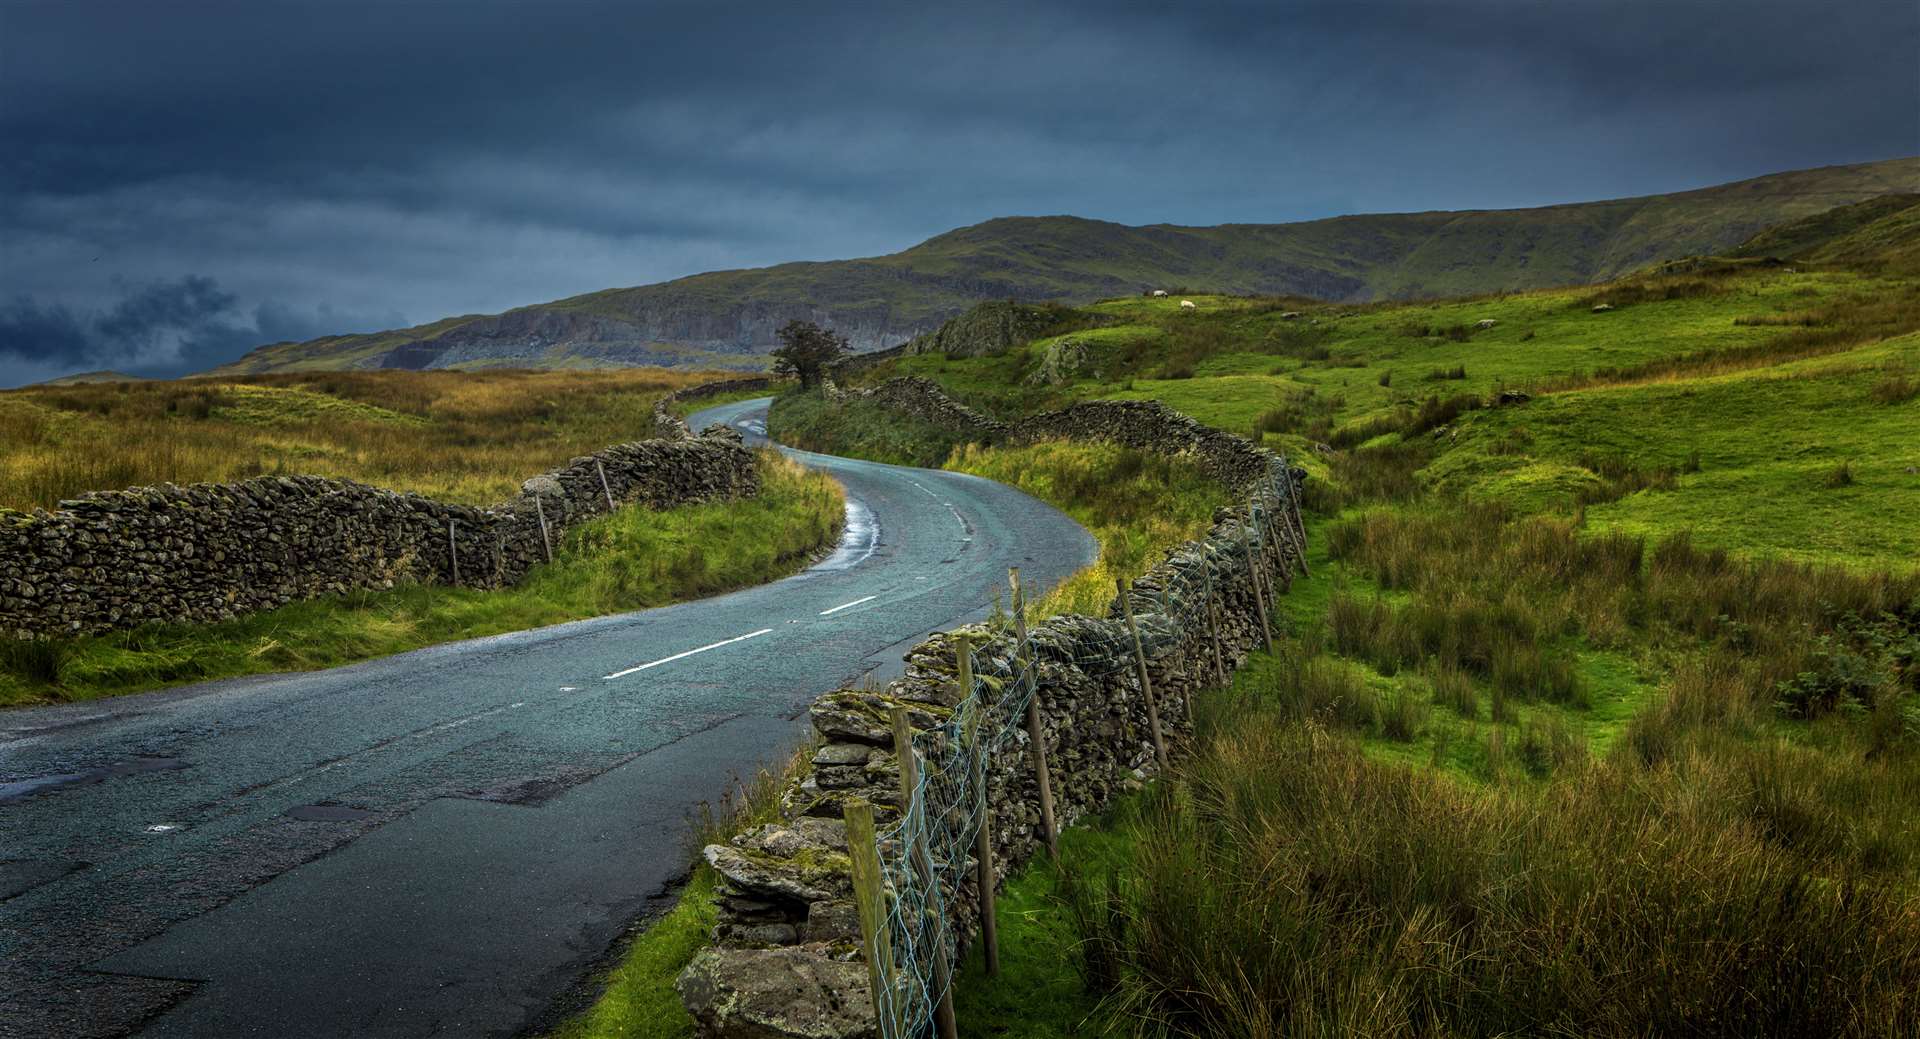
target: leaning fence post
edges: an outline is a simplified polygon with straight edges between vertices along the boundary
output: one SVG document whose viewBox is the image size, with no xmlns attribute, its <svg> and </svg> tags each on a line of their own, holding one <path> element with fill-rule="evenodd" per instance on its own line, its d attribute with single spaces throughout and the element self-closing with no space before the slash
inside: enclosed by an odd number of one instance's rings
<svg viewBox="0 0 1920 1039">
<path fill-rule="evenodd" d="M 1203 590 L 1210 641 L 1220 687 L 1225 688 L 1228 682 L 1228 675 L 1225 663 L 1219 619 L 1213 593 L 1212 567 L 1211 554 L 1203 551 L 1202 555 L 1204 583 Z"/>
<path fill-rule="evenodd" d="M 457 546 L 455 535 L 455 521 L 451 516 L 448 520 L 448 539 L 451 577 L 451 584 L 455 586 L 460 585 Z"/>
<path fill-rule="evenodd" d="M 1158 765 L 1164 773 L 1168 768 L 1168 761 L 1155 697 L 1153 693 L 1143 644 L 1131 606 L 1128 588 L 1124 579 L 1116 576 L 1116 586 L 1126 625 L 1132 639 L 1140 683 L 1147 710 Z"/>
<path fill-rule="evenodd" d="M 1260 508 L 1261 524 L 1256 533 L 1260 546 L 1261 562 L 1259 569 L 1262 586 L 1271 611 L 1276 615 L 1279 611 L 1279 596 L 1290 590 L 1290 585 L 1277 588 L 1276 577 L 1282 577 L 1280 563 L 1285 558 L 1277 553 L 1277 535 L 1273 520 L 1273 509 L 1271 505 Z"/>
<path fill-rule="evenodd" d="M 1028 695 L 1025 720 L 1033 766 L 1038 787 L 1044 840 L 1051 858 L 1058 860 L 1057 833 L 1055 824 L 1052 794 L 1039 701 L 1037 678 L 1037 660 L 1029 640 L 1025 614 L 1025 602 L 1020 583 L 1018 566 L 1009 569 L 1012 602 L 1017 638 L 1016 667 L 1020 667 L 1023 653 Z"/>
<path fill-rule="evenodd" d="M 553 561 L 553 557 L 548 528 L 541 499 L 536 493 L 535 497 L 536 511 L 539 523 L 546 560 L 549 564 Z"/>
<path fill-rule="evenodd" d="M 974 707 L 968 716 L 965 728 L 968 752 L 971 763 L 972 793 L 980 817 L 976 840 L 976 875 L 985 967 L 989 978 L 999 974 L 996 909 L 996 872 L 994 867 L 991 833 L 991 812 L 987 801 L 984 751 L 980 744 L 980 731 L 984 702 L 974 698 Z M 962 635 L 956 637 L 956 652 L 962 704 L 966 702 L 973 687 L 970 639 Z"/>
<path fill-rule="evenodd" d="M 1249 505 L 1248 521 L 1241 528 L 1241 540 L 1249 571 L 1249 578 L 1254 592 L 1261 629 L 1268 652 L 1273 652 L 1272 630 L 1269 619 L 1261 565 L 1255 554 L 1252 536 L 1253 507 Z"/>
<path fill-rule="evenodd" d="M 1307 560 L 1307 536 L 1304 524 L 1304 519 L 1299 510 L 1297 489 L 1293 487 L 1293 481 L 1290 475 L 1287 480 L 1288 492 L 1285 499 L 1291 534 L 1296 538 L 1297 558 L 1302 575 L 1312 577 Z M 1277 491 L 1278 479 L 1277 472 L 1273 477 Z"/>
<path fill-rule="evenodd" d="M 897 1017 L 897 1000 L 892 997 L 895 968 L 882 874 L 877 850 L 875 822 L 872 805 L 864 797 L 849 798 L 843 808 L 851 866 L 851 871 L 876 1020 L 884 1015 L 894 1017 L 895 1028 L 887 1035 L 898 1036 L 904 1032 Z"/>
<path fill-rule="evenodd" d="M 601 459 L 595 458 L 595 464 L 599 479 L 603 487 L 609 511 L 613 511 L 616 507 L 604 469 Z"/>
<path fill-rule="evenodd" d="M 916 827 L 913 821 L 913 807 L 919 792 L 919 765 L 906 708 L 894 707 L 890 713 L 902 795 L 902 833 L 907 842 L 910 860 L 924 891 L 932 893 L 938 884 L 932 862 L 926 830 L 931 806 L 922 801 L 920 807 L 922 822 Z M 933 987 L 938 993 L 935 1015 L 939 1039 L 957 1039 L 957 1028 L 952 999 L 951 970 L 944 933 L 949 924 L 943 917 L 922 921 L 922 927 L 931 927 Z"/>
</svg>

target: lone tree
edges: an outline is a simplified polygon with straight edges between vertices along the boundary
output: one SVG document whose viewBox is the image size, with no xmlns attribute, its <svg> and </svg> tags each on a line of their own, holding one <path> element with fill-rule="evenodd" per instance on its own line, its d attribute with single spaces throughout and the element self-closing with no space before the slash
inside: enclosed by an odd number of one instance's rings
<svg viewBox="0 0 1920 1039">
<path fill-rule="evenodd" d="M 847 337 L 821 328 L 812 322 L 795 319 L 782 326 L 776 333 L 782 345 L 773 351 L 773 372 L 777 375 L 797 375 L 804 389 L 819 386 L 828 366 L 851 351 Z"/>
</svg>

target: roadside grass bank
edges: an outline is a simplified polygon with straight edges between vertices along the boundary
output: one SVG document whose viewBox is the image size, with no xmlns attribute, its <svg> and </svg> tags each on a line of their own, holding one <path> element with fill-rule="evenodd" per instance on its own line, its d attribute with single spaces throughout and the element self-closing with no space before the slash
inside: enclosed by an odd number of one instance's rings
<svg viewBox="0 0 1920 1039">
<path fill-rule="evenodd" d="M 557 371 L 404 371 L 326 372 L 36 387 L 0 392 L 0 507 L 51 507 L 85 492 L 163 483 L 228 482 L 261 475 L 307 474 L 347 478 L 451 502 L 483 505 L 510 498 L 525 478 L 609 445 L 653 435 L 653 401 L 670 391 L 713 380 L 712 373 L 641 369 Z"/>
<path fill-rule="evenodd" d="M 158 625 L 83 639 L 0 642 L 0 705 L 82 700 L 238 675 L 320 669 L 459 639 L 503 633 L 699 598 L 771 580 L 793 572 L 837 535 L 844 516 L 844 497 L 837 483 L 768 451 L 757 453 L 764 489 L 756 498 L 662 510 L 628 507 L 569 530 L 554 563 L 537 567 L 519 587 L 492 591 L 417 585 L 305 601 L 227 622 L 207 625 Z"/>
<path fill-rule="evenodd" d="M 1211 524 L 1214 509 L 1229 504 L 1229 493 L 1204 473 L 1194 461 L 1106 443 L 1061 440 L 1020 447 L 987 447 L 969 444 L 955 450 L 944 467 L 1005 483 L 1061 510 L 1092 532 L 1100 546 L 1099 558 L 1032 604 L 1034 620 L 1065 613 L 1103 616 L 1114 598 L 1115 578 L 1133 580 L 1180 543 L 1201 536 Z"/>
<path fill-rule="evenodd" d="M 1100 442 L 1052 441 L 1022 446 L 986 445 L 964 442 L 955 434 L 862 399 L 831 404 L 818 394 L 793 392 L 777 398 L 769 417 L 769 434 L 787 446 L 897 464 L 946 469 L 988 478 L 1014 487 L 1068 514 L 1093 534 L 1101 547 L 1098 560 L 1031 604 L 1034 620 L 1067 612 L 1101 616 L 1113 598 L 1114 578 L 1133 579 L 1162 557 L 1167 550 L 1206 531 L 1215 509 L 1229 503 L 1230 496 L 1191 460 Z"/>
<path fill-rule="evenodd" d="M 857 398 L 829 402 L 820 391 L 795 389 L 777 397 L 769 408 L 768 429 L 775 441 L 803 450 L 906 466 L 938 468 L 964 439 L 939 426 L 902 415 L 873 401 Z"/>
</svg>

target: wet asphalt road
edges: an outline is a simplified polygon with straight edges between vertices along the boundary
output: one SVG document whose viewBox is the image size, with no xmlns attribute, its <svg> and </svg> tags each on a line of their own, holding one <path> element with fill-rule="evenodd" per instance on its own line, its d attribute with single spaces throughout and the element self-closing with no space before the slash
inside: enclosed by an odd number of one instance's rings
<svg viewBox="0 0 1920 1039">
<path fill-rule="evenodd" d="M 804 707 L 816 695 L 869 671 L 897 672 L 899 654 L 924 634 L 980 614 L 1016 564 L 1031 587 L 1048 588 L 1095 556 L 1093 539 L 1061 513 L 997 483 L 956 474 L 799 454 L 844 482 L 850 498 L 849 536 L 830 560 L 780 582 L 698 602 L 442 646 L 324 672 L 228 680 L 128 698 L 0 713 L 0 1036 L 511 1036 L 547 1019 L 554 1005 L 684 867 L 686 813 L 805 736 Z M 694 417 L 761 432 L 765 400 L 715 407 Z"/>
</svg>

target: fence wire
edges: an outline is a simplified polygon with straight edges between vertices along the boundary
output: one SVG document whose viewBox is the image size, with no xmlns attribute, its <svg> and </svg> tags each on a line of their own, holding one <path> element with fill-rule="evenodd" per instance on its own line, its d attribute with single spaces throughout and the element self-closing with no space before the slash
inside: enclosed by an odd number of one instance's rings
<svg viewBox="0 0 1920 1039">
<path fill-rule="evenodd" d="M 986 807 L 986 784 L 995 759 L 1007 752 L 1031 753 L 1024 720 L 1045 668 L 1072 668 L 1092 684 L 1136 672 L 1132 634 L 1121 621 L 1117 599 L 1110 618 L 1068 618 L 1071 638 L 1013 636 L 1010 654 L 1000 639 L 970 650 L 973 681 L 942 725 L 912 734 L 912 752 L 918 763 L 918 780 L 906 794 L 897 822 L 876 834 L 886 907 L 884 928 L 892 949 L 893 975 L 875 988 L 875 1007 L 883 1039 L 919 1039 L 932 1034 L 935 1012 L 958 970 L 961 927 L 956 926 L 949 902 L 970 870 Z M 1242 543 L 1205 540 L 1186 543 L 1132 586 L 1130 598 L 1140 637 L 1150 658 L 1210 634 L 1209 593 L 1217 600 L 1227 561 L 1243 557 Z M 1285 457 L 1270 457 L 1268 470 L 1238 512 L 1245 529 L 1245 552 L 1285 569 L 1304 550 L 1296 524 L 1296 486 Z"/>
</svg>

